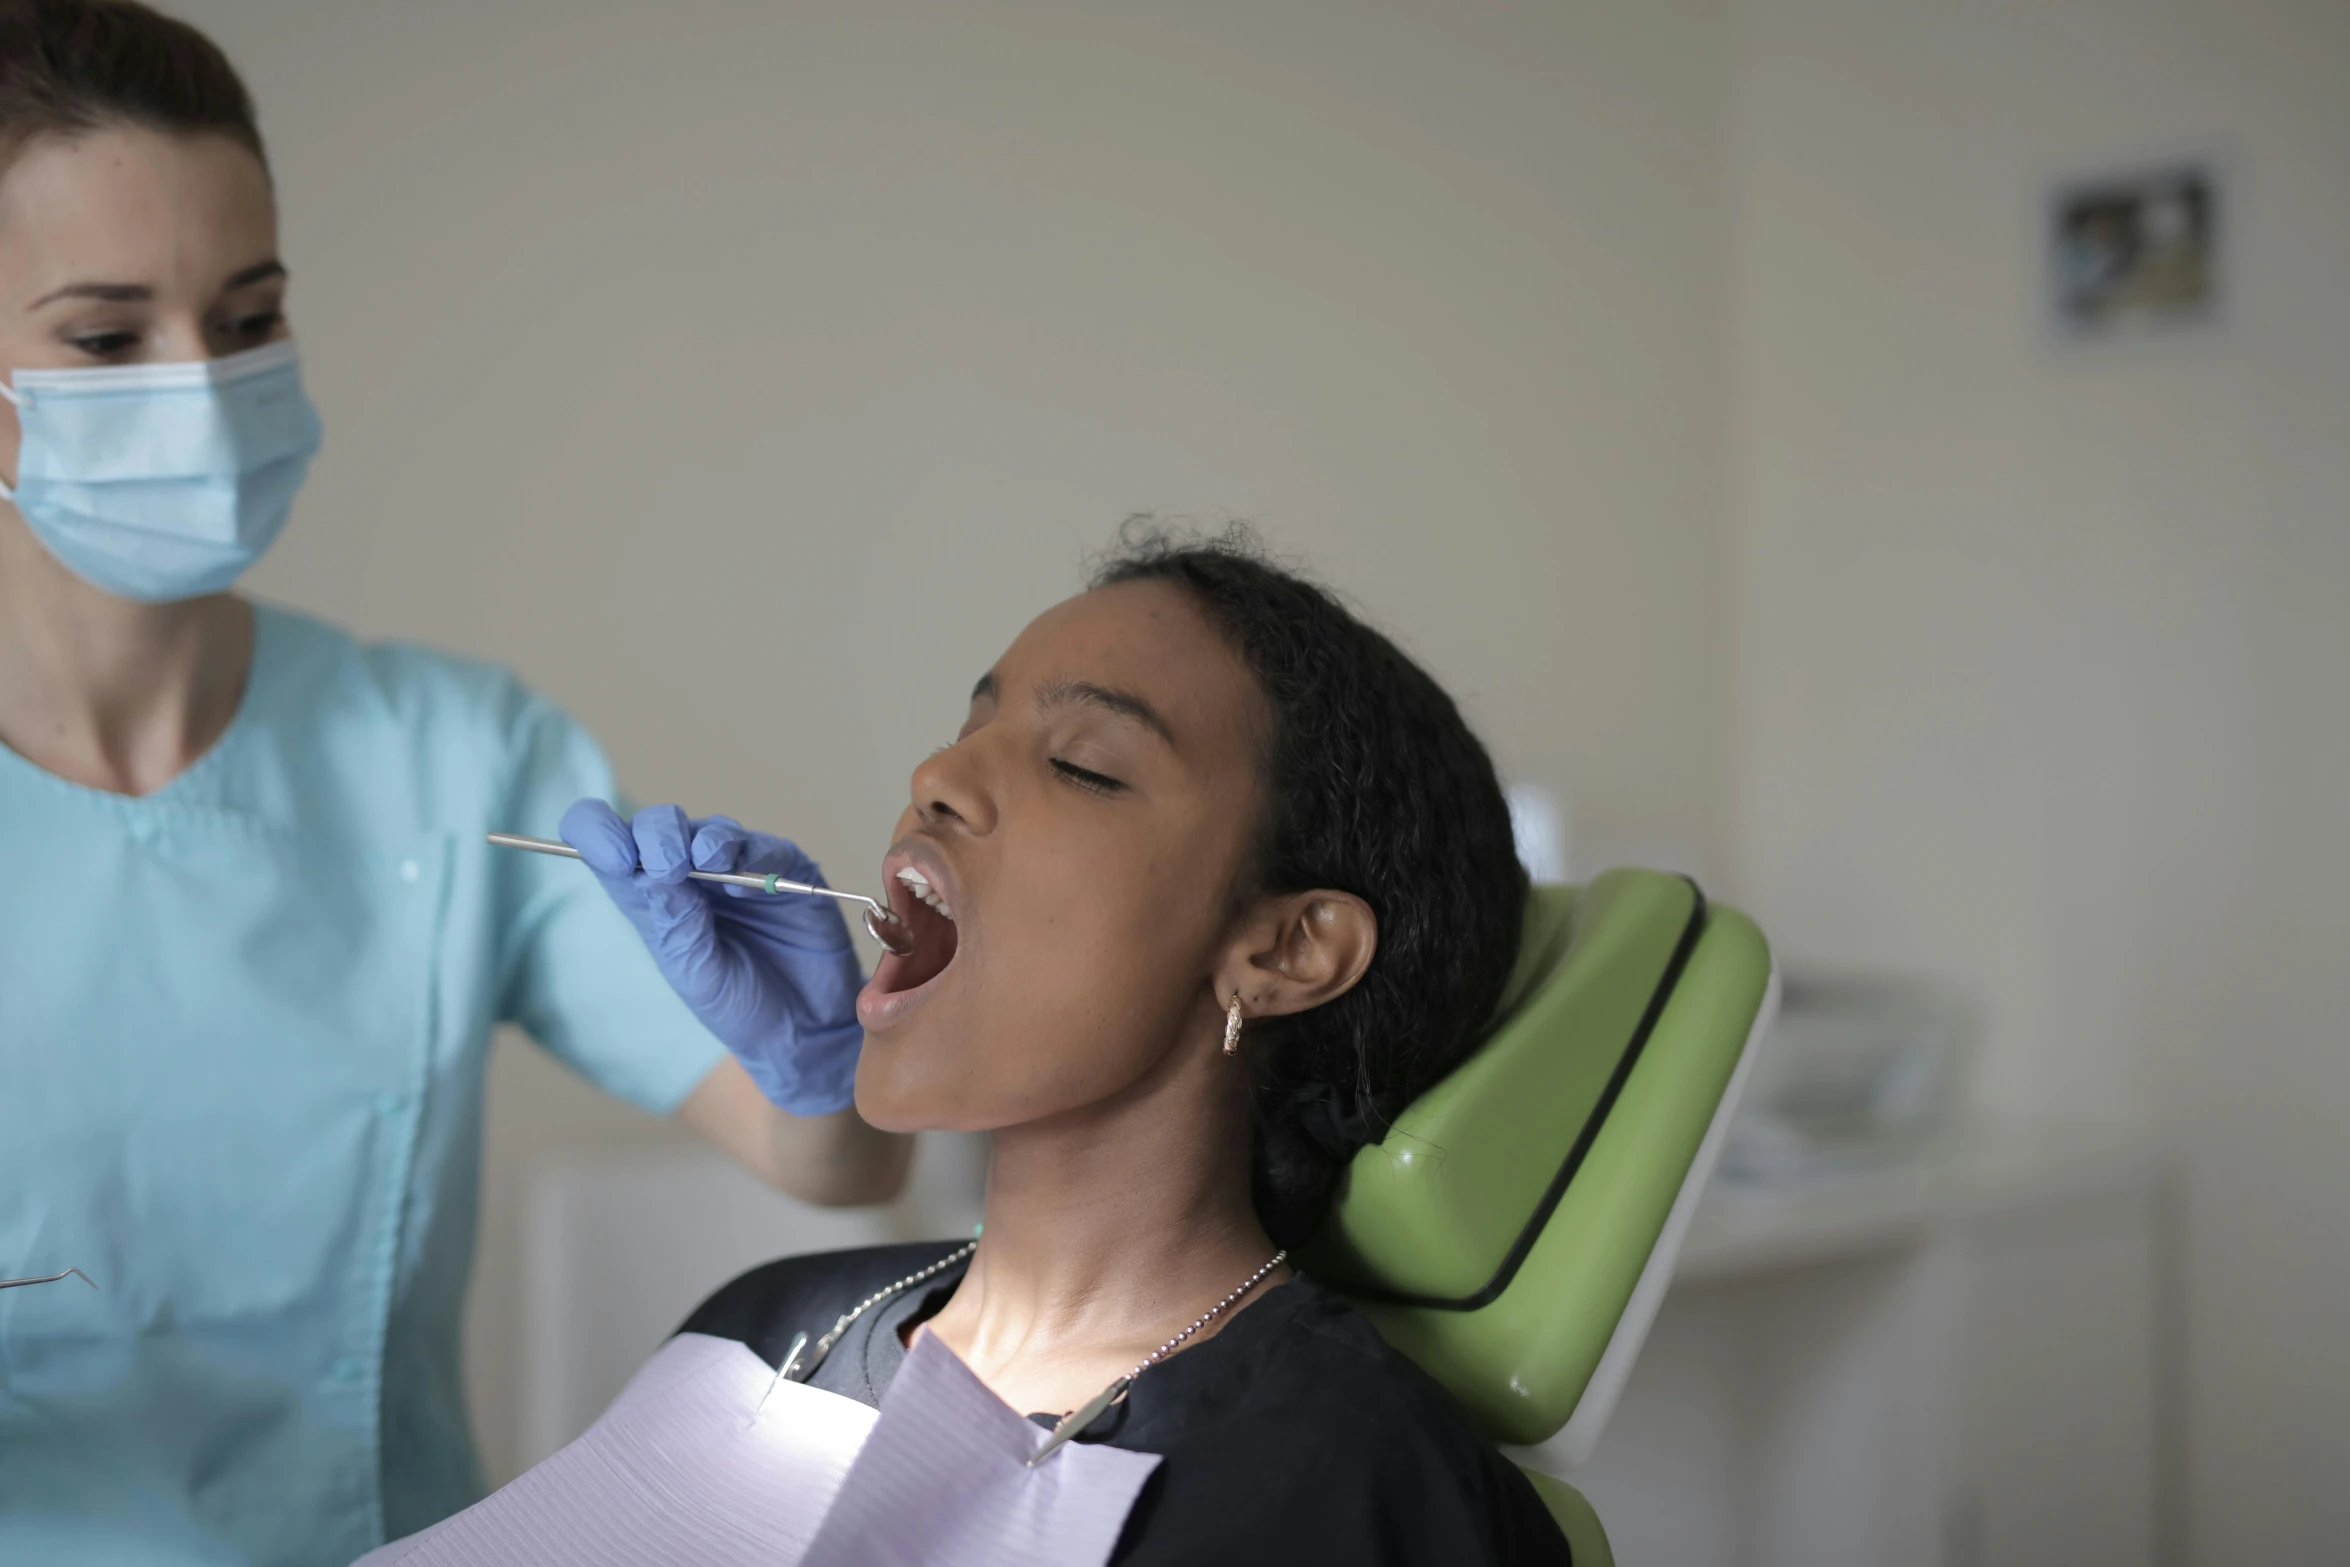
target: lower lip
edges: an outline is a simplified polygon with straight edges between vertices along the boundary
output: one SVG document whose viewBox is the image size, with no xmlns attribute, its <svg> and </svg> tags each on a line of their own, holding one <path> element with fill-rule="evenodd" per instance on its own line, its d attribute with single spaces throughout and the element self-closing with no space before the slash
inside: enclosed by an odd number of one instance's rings
<svg viewBox="0 0 2350 1567">
<path fill-rule="evenodd" d="M 894 992 L 884 992 L 879 987 L 881 969 L 877 966 L 875 975 L 860 991 L 856 1000 L 856 1011 L 861 1026 L 869 1032 L 884 1030 L 896 1024 L 919 1008 L 953 970 L 954 962 L 950 959 L 947 967 L 918 986 Z M 885 964 L 896 960 L 884 959 Z"/>
</svg>

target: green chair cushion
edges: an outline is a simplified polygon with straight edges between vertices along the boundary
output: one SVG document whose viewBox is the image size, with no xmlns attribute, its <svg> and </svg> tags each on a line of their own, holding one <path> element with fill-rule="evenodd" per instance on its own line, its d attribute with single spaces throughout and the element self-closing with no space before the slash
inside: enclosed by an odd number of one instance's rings
<svg viewBox="0 0 2350 1567">
<path fill-rule="evenodd" d="M 1302 1254 L 1307 1269 L 1354 1298 L 1384 1334 L 1458 1395 L 1494 1440 L 1527 1446 L 1547 1439 L 1572 1417 L 1657 1241 L 1746 1045 L 1770 985 L 1770 954 L 1751 920 L 1706 901 L 1684 877 L 1619 869 L 1582 888 L 1537 887 L 1504 1020 L 1473 1056 L 1398 1116 L 1385 1138 L 1355 1155 L 1326 1223 Z"/>
</svg>

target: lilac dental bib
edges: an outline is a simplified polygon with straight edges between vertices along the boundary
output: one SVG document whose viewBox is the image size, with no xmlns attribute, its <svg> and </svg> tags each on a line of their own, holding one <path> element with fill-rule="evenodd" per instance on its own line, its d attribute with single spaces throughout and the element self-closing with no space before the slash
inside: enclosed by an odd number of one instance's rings
<svg viewBox="0 0 2350 1567">
<path fill-rule="evenodd" d="M 1048 1434 L 1004 1404 L 932 1335 L 918 1340 L 876 1411 L 840 1395 L 790 1381 L 774 1386 L 772 1369 L 738 1342 L 686 1333 L 661 1348 L 585 1435 L 463 1514 L 362 1557 L 360 1567 L 687 1567 L 995 1567 L 1102 1567 L 1158 1456 L 1072 1442 L 1033 1471 L 1024 1466 Z"/>
</svg>

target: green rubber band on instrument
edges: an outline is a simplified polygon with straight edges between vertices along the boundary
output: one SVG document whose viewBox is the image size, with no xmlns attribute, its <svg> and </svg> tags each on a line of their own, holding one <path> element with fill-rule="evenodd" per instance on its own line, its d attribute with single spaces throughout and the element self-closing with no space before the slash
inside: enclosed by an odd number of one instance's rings
<svg viewBox="0 0 2350 1567">
<path fill-rule="evenodd" d="M 779 890 L 779 884 L 782 879 L 779 873 L 770 873 L 766 880 L 765 890 L 769 895 L 777 894 Z"/>
</svg>

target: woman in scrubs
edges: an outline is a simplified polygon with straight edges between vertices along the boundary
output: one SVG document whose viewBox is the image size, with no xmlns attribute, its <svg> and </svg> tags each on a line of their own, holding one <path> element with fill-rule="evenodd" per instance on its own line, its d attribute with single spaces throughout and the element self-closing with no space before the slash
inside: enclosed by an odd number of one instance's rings
<svg viewBox="0 0 2350 1567">
<path fill-rule="evenodd" d="M 0 697 L 0 1278 L 79 1268 L 95 1282 L 0 1291 L 0 1561 L 341 1562 L 462 1507 L 480 1493 L 460 1388 L 458 1318 L 474 1237 L 485 1053 L 492 1025 L 508 1019 L 607 1092 L 685 1122 L 774 1184 L 819 1203 L 881 1200 L 902 1180 L 905 1148 L 848 1109 L 858 959 L 826 900 L 803 900 L 783 957 L 801 1004 L 745 1069 L 666 987 L 634 933 L 580 866 L 486 850 L 485 830 L 550 831 L 571 801 L 615 792 L 608 761 L 575 722 L 500 671 L 411 647 L 375 646 L 225 591 L 278 532 L 320 437 L 292 355 L 270 177 L 245 91 L 222 55 L 194 30 L 137 5 L 96 0 L 7 0 L 0 11 Z M 765 840 L 766 868 L 811 872 L 794 850 Z"/>
</svg>

